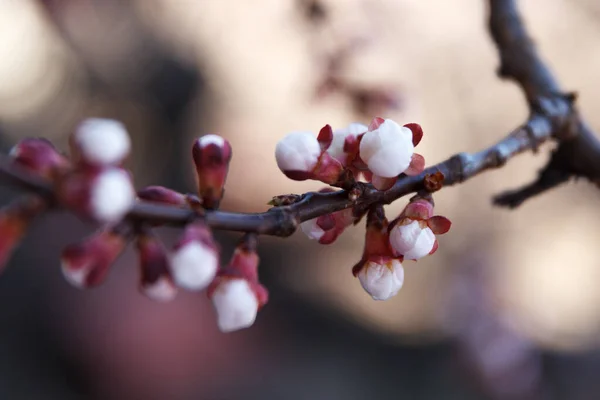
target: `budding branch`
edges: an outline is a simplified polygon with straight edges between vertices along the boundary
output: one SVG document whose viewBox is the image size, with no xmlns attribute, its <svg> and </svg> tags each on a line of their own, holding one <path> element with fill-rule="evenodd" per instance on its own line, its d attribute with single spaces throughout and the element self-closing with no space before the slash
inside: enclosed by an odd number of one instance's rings
<svg viewBox="0 0 600 400">
<path fill-rule="evenodd" d="M 463 182 L 486 170 L 502 167 L 507 161 L 516 155 L 531 150 L 536 151 L 540 145 L 550 139 L 556 140 L 559 144 L 535 181 L 519 189 L 501 194 L 494 199 L 495 204 L 514 208 L 529 198 L 567 181 L 572 177 L 584 177 L 595 183 L 600 182 L 600 143 L 592 131 L 579 116 L 574 105 L 575 95 L 562 92 L 552 74 L 538 55 L 518 13 L 514 0 L 489 0 L 489 28 L 500 55 L 499 77 L 513 79 L 521 88 L 529 105 L 530 116 L 527 121 L 491 147 L 475 153 L 459 153 L 415 176 L 401 175 L 393 187 L 385 191 L 377 191 L 371 184 L 359 183 L 350 191 L 345 190 L 329 193 L 310 192 L 300 196 L 292 204 L 276 206 L 263 213 L 239 213 L 220 211 L 206 211 L 200 214 L 191 209 L 140 201 L 132 209 L 126 218 L 131 221 L 181 226 L 197 218 L 203 218 L 208 226 L 214 229 L 247 232 L 285 237 L 292 234 L 300 222 L 351 207 L 360 210 L 366 210 L 375 205 L 388 204 L 403 196 L 426 190 L 426 178 L 438 172 L 444 176 L 443 186 L 449 186 Z M 23 172 L 4 158 L 0 160 L 0 174 L 7 183 L 38 194 L 51 201 L 56 197 L 52 186 Z"/>
</svg>

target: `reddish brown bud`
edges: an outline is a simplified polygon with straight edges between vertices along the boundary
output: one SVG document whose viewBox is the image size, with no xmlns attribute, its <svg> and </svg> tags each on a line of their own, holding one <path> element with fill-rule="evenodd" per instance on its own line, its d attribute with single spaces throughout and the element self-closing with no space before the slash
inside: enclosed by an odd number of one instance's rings
<svg viewBox="0 0 600 400">
<path fill-rule="evenodd" d="M 62 270 L 65 277 L 70 283 L 79 288 L 93 287 L 101 284 L 104 280 L 111 266 L 124 249 L 128 240 L 121 234 L 113 230 L 103 230 L 89 237 L 82 242 L 71 244 L 64 249 L 61 258 Z"/>
<path fill-rule="evenodd" d="M 53 180 L 58 176 L 69 168 L 69 161 L 59 153 L 50 141 L 40 138 L 27 138 L 22 140 L 13 147 L 9 154 L 13 158 L 14 163 L 24 168 L 30 172 L 49 180 Z"/>
<path fill-rule="evenodd" d="M 46 204 L 43 200 L 37 197 L 30 196 L 18 199 L 9 205 L 0 210 L 0 272 L 2 272 L 13 251 L 19 243 L 24 235 L 33 219 L 46 209 Z"/>
<path fill-rule="evenodd" d="M 181 206 L 185 206 L 188 204 L 186 195 L 165 187 L 161 186 L 149 186 L 138 191 L 137 195 L 140 199 L 152 202 L 166 204 L 176 205 Z"/>
<path fill-rule="evenodd" d="M 199 195 L 205 208 L 213 209 L 217 208 L 224 192 L 224 187 L 228 172 L 230 162 L 232 155 L 232 148 L 228 141 L 217 135 L 205 135 L 196 140 L 193 145 L 192 152 L 197 174 Z"/>
<path fill-rule="evenodd" d="M 169 266 L 167 254 L 164 247 L 158 238 L 149 230 L 138 235 L 136 244 L 139 255 L 141 277 L 140 282 L 140 290 L 143 294 L 152 299 L 158 301 L 165 302 L 173 299 L 177 293 L 177 289 L 174 284 L 169 271 Z"/>
</svg>

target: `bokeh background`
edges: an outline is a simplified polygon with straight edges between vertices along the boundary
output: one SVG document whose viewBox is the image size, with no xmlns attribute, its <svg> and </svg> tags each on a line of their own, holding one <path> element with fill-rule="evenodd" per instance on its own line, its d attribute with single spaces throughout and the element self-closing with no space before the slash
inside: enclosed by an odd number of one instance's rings
<svg viewBox="0 0 600 400">
<path fill-rule="evenodd" d="M 70 215 L 55 213 L 39 219 L 0 280 L 0 399 L 358 399 L 600 399 L 600 255 L 599 192 L 585 182 L 570 183 L 532 200 L 513 212 L 491 207 L 492 195 L 530 181 L 548 156 L 544 151 L 519 157 L 505 167 L 436 194 L 436 211 L 453 220 L 452 232 L 442 237 L 438 253 L 417 263 L 407 261 L 405 287 L 389 302 L 374 302 L 349 271 L 361 254 L 363 226 L 350 229 L 333 245 L 321 246 L 296 233 L 291 239 L 265 238 L 261 243 L 261 278 L 272 294 L 253 328 L 231 334 L 219 334 L 210 303 L 204 294 L 182 293 L 170 304 L 157 304 L 137 293 L 137 266 L 134 252 L 124 254 L 102 287 L 85 292 L 71 287 L 61 276 L 58 260 L 61 248 L 94 230 Z M 317 130 L 327 122 L 337 128 L 381 114 L 403 123 L 420 122 L 426 133 L 419 152 L 432 164 L 460 151 L 474 151 L 491 144 L 527 118 L 527 108 L 516 86 L 496 78 L 497 55 L 486 30 L 486 1 L 475 0 L 0 0 L 0 145 L 5 151 L 24 136 L 45 136 L 65 150 L 68 134 L 81 119 L 95 115 L 123 120 L 133 137 L 135 151 L 129 165 L 135 174 L 137 187 L 157 183 L 188 192 L 194 188 L 189 146 L 196 136 L 217 132 L 232 141 L 234 152 L 223 209 L 262 212 L 273 195 L 321 189 L 317 183 L 288 181 L 277 169 L 272 150 L 279 137 L 292 130 Z M 600 129 L 600 5 L 596 0 L 523 0 L 518 2 L 534 40 L 566 88 L 578 91 L 583 114 Z M 218 234 L 227 256 L 237 235 Z M 387 208 L 392 217 L 404 207 L 404 198 Z M 17 194 L 1 188 L 3 203 Z M 166 241 L 176 237 L 177 230 L 164 230 Z"/>
</svg>

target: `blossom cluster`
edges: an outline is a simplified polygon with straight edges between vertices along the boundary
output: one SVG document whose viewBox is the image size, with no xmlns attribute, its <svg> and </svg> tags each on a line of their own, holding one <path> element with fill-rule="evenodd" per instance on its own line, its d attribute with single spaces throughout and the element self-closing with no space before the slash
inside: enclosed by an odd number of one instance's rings
<svg viewBox="0 0 600 400">
<path fill-rule="evenodd" d="M 343 188 L 350 188 L 358 179 L 364 179 L 380 191 L 390 189 L 401 175 L 418 175 L 424 171 L 425 159 L 413 151 L 423 137 L 423 129 L 417 124 L 412 123 L 401 126 L 390 119 L 374 118 L 368 126 L 358 123 L 352 123 L 346 128 L 334 130 L 327 124 L 316 136 L 309 132 L 293 132 L 282 139 L 276 146 L 276 158 L 278 166 L 285 175 L 294 180 L 312 179 Z M 368 212 L 364 252 L 360 262 L 353 267 L 353 274 L 358 277 L 363 288 L 376 300 L 386 300 L 397 294 L 403 284 L 404 278 L 403 260 L 417 260 L 435 252 L 439 246 L 436 236 L 447 232 L 451 224 L 447 218 L 433 215 L 433 203 L 430 194 L 414 197 L 398 217 L 389 224 L 380 205 L 374 205 Z M 301 229 L 310 238 L 322 244 L 332 244 L 345 229 L 358 221 L 359 217 L 352 207 L 300 223 Z M 328 191 L 332 189 L 326 188 L 321 191 Z"/>
<path fill-rule="evenodd" d="M 113 264 L 130 242 L 134 242 L 139 258 L 139 289 L 146 296 L 157 301 L 173 300 L 179 289 L 193 291 L 205 290 L 212 300 L 217 316 L 217 325 L 223 331 L 232 331 L 252 325 L 260 308 L 267 302 L 268 293 L 258 280 L 258 257 L 256 253 L 256 237 L 251 234 L 244 236 L 227 266 L 220 267 L 220 247 L 215 241 L 211 231 L 201 217 L 205 211 L 217 209 L 222 198 L 232 152 L 230 142 L 217 135 L 206 135 L 195 140 L 192 146 L 192 157 L 196 170 L 198 195 L 186 195 L 161 186 L 150 186 L 136 192 L 132 182 L 132 175 L 124 166 L 131 149 L 131 141 L 123 123 L 109 119 L 93 118 L 84 121 L 75 128 L 69 139 L 70 153 L 66 155 L 58 151 L 49 141 L 39 138 L 29 138 L 21 141 L 10 151 L 10 159 L 13 166 L 42 180 L 51 186 L 55 195 L 52 199 L 33 195 L 24 196 L 0 211 L 0 267 L 4 266 L 9 256 L 21 239 L 34 218 L 56 204 L 102 226 L 99 230 L 81 241 L 64 247 L 61 258 L 62 271 L 67 281 L 79 288 L 96 287 L 104 282 Z M 189 207 L 198 211 L 198 217 L 185 226 L 181 235 L 171 249 L 167 249 L 154 231 L 156 225 L 127 219 L 127 215 L 138 200 L 164 204 L 176 207 Z"/>
<path fill-rule="evenodd" d="M 134 189 L 132 173 L 125 168 L 132 142 L 124 125 L 117 121 L 93 117 L 76 126 L 69 138 L 69 153 L 61 153 L 49 141 L 39 138 L 24 139 L 14 146 L 9 155 L 11 167 L 40 181 L 44 190 L 22 196 L 0 211 L 0 271 L 36 216 L 55 207 L 66 209 L 101 226 L 92 236 L 64 247 L 61 258 L 62 271 L 67 281 L 79 288 L 96 287 L 104 282 L 117 258 L 133 243 L 138 255 L 140 292 L 155 301 L 168 301 L 174 298 L 179 290 L 206 292 L 216 310 L 218 327 L 225 332 L 246 328 L 254 323 L 258 312 L 268 301 L 268 292 L 258 279 L 257 232 L 251 230 L 243 236 L 228 263 L 222 266 L 220 247 L 204 217 L 218 209 L 223 196 L 232 154 L 231 144 L 221 136 L 212 134 L 195 139 L 190 149 L 197 180 L 196 194 L 183 194 L 162 186 L 148 186 L 138 191 Z M 390 189 L 402 175 L 420 175 L 425 169 L 424 157 L 414 152 L 424 133 L 418 124 L 400 125 L 390 119 L 374 118 L 368 126 L 356 123 L 335 131 L 327 124 L 316 136 L 309 132 L 292 132 L 276 145 L 275 156 L 277 164 L 284 174 L 294 180 L 314 180 L 329 184 L 320 192 L 332 192 L 338 186 L 349 199 L 348 208 L 300 222 L 300 228 L 306 235 L 322 244 L 331 244 L 349 227 L 367 215 L 365 246 L 361 260 L 352 268 L 364 289 L 376 300 L 387 300 L 398 292 L 404 281 L 403 261 L 417 260 L 436 251 L 438 247 L 436 236 L 449 231 L 450 221 L 444 217 L 434 216 L 431 192 L 440 188 L 443 177 L 426 175 L 423 182 L 424 192 L 417 193 L 398 217 L 389 223 L 385 216 L 382 204 L 363 202 L 358 208 L 356 190 L 370 183 L 373 190 L 382 191 Z M 194 211 L 175 243 L 168 249 L 155 231 L 160 222 L 145 219 L 131 212 L 138 201 Z M 271 205 L 284 207 L 299 200 L 302 196 L 284 194 Z"/>
</svg>

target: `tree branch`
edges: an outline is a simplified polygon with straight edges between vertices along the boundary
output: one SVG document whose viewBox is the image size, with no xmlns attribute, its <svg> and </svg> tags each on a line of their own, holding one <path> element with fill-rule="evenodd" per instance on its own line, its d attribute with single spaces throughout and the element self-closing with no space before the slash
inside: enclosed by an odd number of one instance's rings
<svg viewBox="0 0 600 400">
<path fill-rule="evenodd" d="M 310 192 L 300 196 L 293 204 L 274 207 L 263 213 L 239 213 L 220 211 L 207 211 L 202 214 L 190 209 L 141 201 L 136 204 L 126 218 L 130 221 L 181 226 L 196 218 L 204 218 L 207 224 L 214 229 L 257 233 L 284 237 L 292 234 L 300 222 L 347 208 L 353 207 L 359 214 L 376 204 L 388 204 L 406 195 L 427 190 L 425 178 L 438 172 L 444 175 L 444 186 L 459 184 L 487 170 L 502 167 L 510 159 L 520 153 L 531 150 L 536 151 L 541 144 L 552 138 L 559 141 L 559 146 L 537 180 L 522 189 L 504 194 L 494 198 L 497 205 L 516 207 L 527 199 L 566 181 L 572 176 L 583 176 L 593 181 L 600 181 L 600 144 L 592 132 L 579 117 L 574 107 L 574 95 L 563 94 L 551 73 L 538 56 L 518 14 L 514 0 L 490 0 L 490 31 L 499 51 L 501 63 L 498 74 L 516 81 L 522 89 L 530 107 L 530 116 L 527 121 L 493 146 L 475 153 L 459 153 L 442 162 L 427 169 L 419 175 L 410 177 L 403 174 L 392 188 L 386 191 L 377 191 L 371 184 L 359 183 L 350 191 L 343 190 L 331 193 L 320 193 Z M 54 191 L 50 185 L 25 173 L 4 157 L 0 159 L 0 176 L 7 182 L 39 195 L 54 201 Z"/>
</svg>

